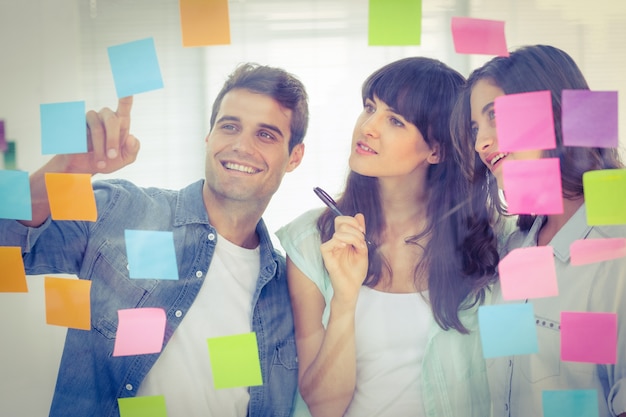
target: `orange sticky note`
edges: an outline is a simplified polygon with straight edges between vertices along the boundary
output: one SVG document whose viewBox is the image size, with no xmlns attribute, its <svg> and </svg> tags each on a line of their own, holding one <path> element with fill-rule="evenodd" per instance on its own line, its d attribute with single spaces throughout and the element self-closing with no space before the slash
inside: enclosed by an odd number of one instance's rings
<svg viewBox="0 0 626 417">
<path fill-rule="evenodd" d="M 0 292 L 28 292 L 25 271 L 20 247 L 0 247 Z"/>
<path fill-rule="evenodd" d="M 230 36 L 230 32 L 228 0 L 179 0 L 182 36 L 183 47 L 187 47 L 213 45 L 227 45 L 231 43 Z"/>
<path fill-rule="evenodd" d="M 90 301 L 91 280 L 84 280 L 63 278 L 45 277 L 44 287 L 45 291 L 46 313 L 46 323 L 49 324 L 85 330 L 91 330 Z"/>
<path fill-rule="evenodd" d="M 77 174 L 45 173 L 45 179 L 52 219 L 59 220 L 96 221 L 97 217 L 97 210 L 91 180 L 91 175 L 87 174 Z"/>
</svg>

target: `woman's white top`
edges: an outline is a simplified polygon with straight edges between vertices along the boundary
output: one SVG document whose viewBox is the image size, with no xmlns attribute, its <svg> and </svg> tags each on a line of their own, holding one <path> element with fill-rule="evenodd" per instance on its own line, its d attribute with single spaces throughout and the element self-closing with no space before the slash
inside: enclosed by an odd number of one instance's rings
<svg viewBox="0 0 626 417">
<path fill-rule="evenodd" d="M 431 312 L 429 306 L 421 293 L 390 293 L 378 291 L 364 286 L 360 291 L 356 309 L 355 329 L 357 365 L 357 378 L 354 396 L 345 415 L 347 417 L 382 416 L 424 416 L 424 408 L 421 396 L 421 365 L 426 347 L 431 319 Z"/>
</svg>

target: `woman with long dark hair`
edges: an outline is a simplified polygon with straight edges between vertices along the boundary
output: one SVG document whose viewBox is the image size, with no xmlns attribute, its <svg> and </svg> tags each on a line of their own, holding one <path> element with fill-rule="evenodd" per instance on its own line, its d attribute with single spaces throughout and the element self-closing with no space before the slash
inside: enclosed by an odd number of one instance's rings
<svg viewBox="0 0 626 417">
<path fill-rule="evenodd" d="M 279 231 L 278 235 L 287 253 L 289 286 L 294 314 L 299 365 L 299 390 L 304 401 L 299 400 L 295 415 L 336 416 L 484 416 L 489 414 L 489 400 L 484 362 L 477 332 L 476 309 L 486 296 L 485 289 L 494 275 L 498 259 L 495 245 L 483 244 L 494 240 L 485 206 L 473 203 L 469 197 L 469 183 L 452 157 L 450 114 L 464 79 L 458 72 L 433 59 L 414 57 L 390 63 L 368 77 L 362 88 L 363 110 L 355 124 L 346 186 L 337 203 L 341 216 L 328 209 L 307 212 Z"/>
<path fill-rule="evenodd" d="M 592 226 L 587 225 L 583 175 L 587 171 L 624 168 L 617 150 L 612 148 L 564 146 L 561 124 L 563 90 L 588 90 L 589 86 L 574 60 L 562 50 L 544 44 L 519 48 L 507 57 L 496 57 L 471 74 L 455 108 L 453 119 L 453 134 L 459 165 L 467 168 L 467 174 L 474 186 L 475 201 L 482 199 L 492 212 L 506 213 L 506 191 L 503 185 L 503 166 L 510 161 L 544 158 L 558 158 L 561 172 L 563 213 L 541 215 L 519 214 L 517 222 L 519 229 L 511 235 L 503 250 L 503 255 L 517 248 L 547 245 L 553 247 L 559 296 L 526 300 L 533 305 L 536 322 L 539 352 L 532 354 L 500 357 L 487 360 L 489 380 L 495 416 L 533 417 L 543 415 L 544 392 L 567 390 L 594 390 L 598 395 L 599 417 L 626 416 L 626 258 L 577 266 L 571 265 L 570 246 L 576 239 L 626 238 L 626 225 Z M 551 93 L 556 143 L 556 149 L 504 152 L 499 149 L 496 127 L 495 99 L 504 95 L 546 90 Z M 615 364 L 581 363 L 561 360 L 561 312 L 599 312 L 616 313 L 618 326 L 617 359 Z M 504 303 L 499 283 L 494 286 L 491 302 L 497 304 Z M 608 341 L 596 340 L 600 345 Z M 504 188 L 504 201 L 500 196 Z"/>
</svg>

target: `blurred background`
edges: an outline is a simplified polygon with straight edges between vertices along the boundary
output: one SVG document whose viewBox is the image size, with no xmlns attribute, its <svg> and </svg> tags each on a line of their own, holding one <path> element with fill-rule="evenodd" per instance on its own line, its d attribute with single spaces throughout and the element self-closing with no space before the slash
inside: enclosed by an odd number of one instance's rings
<svg viewBox="0 0 626 417">
<path fill-rule="evenodd" d="M 503 20 L 509 51 L 527 44 L 551 44 L 565 50 L 577 61 L 593 90 L 626 90 L 626 2 L 615 0 L 422 0 L 422 45 L 407 47 L 368 46 L 368 0 L 229 0 L 231 45 L 187 48 L 182 46 L 178 0 L 0 0 L 0 118 L 5 121 L 6 139 L 15 143 L 15 169 L 33 172 L 49 158 L 41 154 L 39 104 L 85 100 L 87 109 L 115 108 L 117 99 L 107 54 L 107 47 L 153 36 L 165 88 L 135 95 L 131 131 L 143 144 L 136 163 L 110 176 L 126 178 L 143 186 L 157 186 L 176 189 L 204 177 L 204 139 L 209 130 L 210 105 L 225 79 L 237 64 L 248 61 L 282 67 L 299 76 L 309 91 L 311 116 L 303 165 L 285 177 L 264 218 L 271 233 L 309 208 L 321 206 L 311 189 L 318 185 L 334 195 L 341 190 L 346 175 L 352 128 L 361 108 L 360 85 L 369 74 L 386 63 L 407 56 L 421 55 L 439 59 L 466 75 L 492 56 L 456 54 L 454 50 L 450 27 L 451 16 Z M 0 294 L 0 416 L 47 416 L 66 329 L 45 324 L 42 277 L 28 277 L 29 294 Z M 626 118 L 625 98 L 620 96 L 619 117 L 622 127 Z"/>
</svg>

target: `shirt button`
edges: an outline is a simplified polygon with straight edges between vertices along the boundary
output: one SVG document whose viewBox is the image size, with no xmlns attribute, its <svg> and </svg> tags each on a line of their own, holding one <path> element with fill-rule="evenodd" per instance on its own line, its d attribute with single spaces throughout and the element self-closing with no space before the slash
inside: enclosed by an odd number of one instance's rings
<svg viewBox="0 0 626 417">
<path fill-rule="evenodd" d="M 213 233 L 209 233 L 208 235 L 208 239 L 211 241 L 215 240 L 215 234 Z"/>
<path fill-rule="evenodd" d="M 196 275 L 197 278 L 201 278 L 203 274 L 202 271 L 198 271 L 197 270 Z"/>
<path fill-rule="evenodd" d="M 177 310 L 175 313 L 175 316 L 179 318 L 183 315 L 183 314 L 181 310 Z"/>
<path fill-rule="evenodd" d="M 133 386 L 130 384 L 126 384 L 125 388 L 129 391 L 132 391 L 133 390 Z"/>
</svg>

